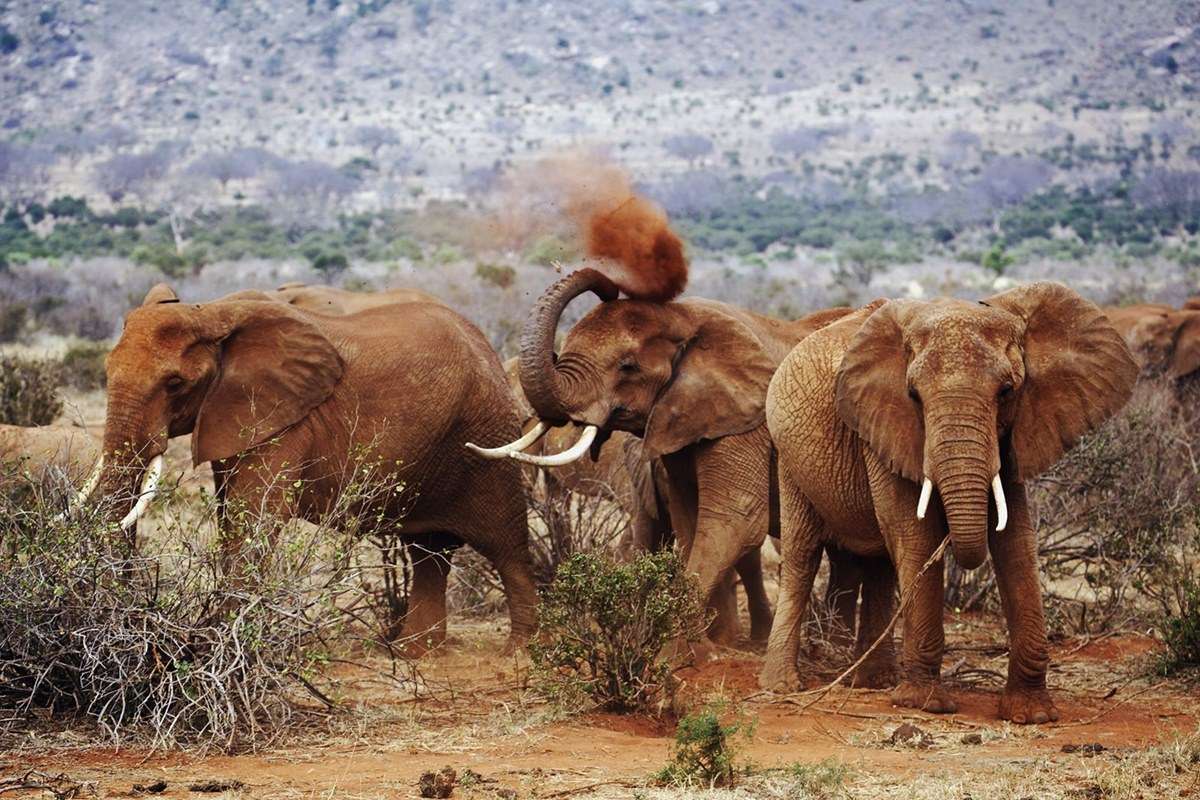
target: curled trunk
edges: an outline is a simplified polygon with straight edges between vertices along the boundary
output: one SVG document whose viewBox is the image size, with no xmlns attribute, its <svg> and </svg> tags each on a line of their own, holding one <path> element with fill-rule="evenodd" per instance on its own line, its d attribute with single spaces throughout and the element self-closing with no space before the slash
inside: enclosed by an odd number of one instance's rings
<svg viewBox="0 0 1200 800">
<path fill-rule="evenodd" d="M 562 311 L 575 297 L 589 290 L 594 292 L 603 300 L 615 299 L 619 291 L 613 282 L 595 269 L 585 268 L 573 272 L 555 283 L 540 298 L 523 330 L 520 349 L 519 374 L 522 388 L 530 404 L 541 419 L 553 422 L 566 422 L 569 418 L 559 374 L 555 367 L 554 348 L 556 330 Z"/>
</svg>

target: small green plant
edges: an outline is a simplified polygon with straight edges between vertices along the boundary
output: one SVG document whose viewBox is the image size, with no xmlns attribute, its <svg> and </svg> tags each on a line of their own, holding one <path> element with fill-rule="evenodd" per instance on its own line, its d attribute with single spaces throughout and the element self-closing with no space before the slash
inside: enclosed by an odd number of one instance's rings
<svg viewBox="0 0 1200 800">
<path fill-rule="evenodd" d="M 45 425 L 54 421 L 61 413 L 63 405 L 57 391 L 62 382 L 62 370 L 59 363 L 49 360 L 34 360 L 10 356 L 0 358 L 0 423 L 26 426 Z"/>
<path fill-rule="evenodd" d="M 1168 650 L 1159 658 L 1159 669 L 1164 674 L 1171 674 L 1181 670 L 1200 666 L 1200 581 L 1193 579 L 1182 590 L 1182 600 L 1178 614 L 1167 616 L 1164 622 L 1163 636 Z"/>
<path fill-rule="evenodd" d="M 674 553 L 643 554 L 629 564 L 617 564 L 604 554 L 578 553 L 560 565 L 554 579 L 544 592 L 539 611 L 539 634 L 529 648 L 534 668 L 535 687 L 540 693 L 564 707 L 581 707 L 589 701 L 608 711 L 628 711 L 661 708 L 674 696 L 675 684 L 672 667 L 662 652 L 671 640 L 697 640 L 704 630 L 706 615 L 695 583 Z"/>
<path fill-rule="evenodd" d="M 676 787 L 729 787 L 736 783 L 740 771 L 736 764 L 739 740 L 747 740 L 753 736 L 754 722 L 737 713 L 730 722 L 722 722 L 721 716 L 728 716 L 726 705 L 722 702 L 708 704 L 700 710 L 681 718 L 678 723 L 673 744 L 671 762 L 654 776 L 658 783 Z"/>
<path fill-rule="evenodd" d="M 554 235 L 547 235 L 538 239 L 531 247 L 526 256 L 529 262 L 542 266 L 551 266 L 554 261 L 566 262 L 573 260 L 578 254 L 574 248 Z"/>
</svg>

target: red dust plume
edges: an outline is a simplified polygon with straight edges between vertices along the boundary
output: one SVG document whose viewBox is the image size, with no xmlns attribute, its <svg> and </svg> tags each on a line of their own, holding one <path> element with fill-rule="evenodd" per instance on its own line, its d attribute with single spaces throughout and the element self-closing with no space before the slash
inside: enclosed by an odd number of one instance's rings
<svg viewBox="0 0 1200 800">
<path fill-rule="evenodd" d="M 626 171 L 601 154 L 585 152 L 547 158 L 518 173 L 509 181 L 510 201 L 504 204 L 510 218 L 520 208 L 529 209 L 528 199 L 542 196 L 546 205 L 538 211 L 536 199 L 532 220 L 526 218 L 524 227 L 542 228 L 549 218 L 565 216 L 576 230 L 587 255 L 600 260 L 594 266 L 614 281 L 626 295 L 632 298 L 665 302 L 679 295 L 687 284 L 688 265 L 681 239 L 671 230 L 666 213 L 652 201 L 636 193 Z M 510 230 L 517 220 L 509 218 Z"/>
</svg>

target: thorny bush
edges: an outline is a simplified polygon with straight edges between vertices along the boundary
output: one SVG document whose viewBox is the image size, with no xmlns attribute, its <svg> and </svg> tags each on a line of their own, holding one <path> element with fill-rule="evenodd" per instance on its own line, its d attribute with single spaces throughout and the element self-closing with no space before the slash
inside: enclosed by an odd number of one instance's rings
<svg viewBox="0 0 1200 800">
<path fill-rule="evenodd" d="M 628 564 L 618 564 L 601 554 L 576 554 L 565 561 L 541 597 L 538 634 L 529 647 L 534 669 L 535 686 L 539 692 L 566 707 L 582 707 L 588 700 L 605 710 L 622 711 L 662 709 L 673 697 L 676 684 L 671 664 L 663 652 L 670 641 L 697 641 L 703 633 L 707 617 L 695 583 L 674 553 L 643 554 Z"/>
<path fill-rule="evenodd" d="M 0 492 L 0 534 L 4 562 L 0 567 L 0 705 L 14 711 L 9 720 L 17 724 L 38 709 L 91 717 L 114 743 L 134 739 L 159 747 L 186 743 L 240 749 L 268 742 L 294 726 L 334 708 L 326 665 L 359 640 L 375 643 L 381 638 L 364 611 L 371 602 L 354 547 L 375 522 L 365 510 L 379 493 L 397 491 L 375 462 L 357 466 L 346 490 L 318 525 L 291 523 L 245 509 L 234 509 L 244 541 L 240 562 L 223 558 L 216 529 L 216 503 L 210 495 L 187 496 L 183 490 L 167 491 L 166 505 L 139 523 L 140 548 L 113 527 L 107 500 L 61 513 L 74 487 L 18 486 Z"/>
<path fill-rule="evenodd" d="M 739 739 L 748 740 L 753 736 L 754 722 L 740 713 L 728 722 L 722 722 L 722 716 L 728 716 L 725 703 L 712 703 L 680 719 L 676 729 L 670 762 L 654 776 L 657 782 L 670 786 L 688 788 L 707 788 L 730 787 L 736 783 L 740 773 L 736 760 Z"/>
</svg>

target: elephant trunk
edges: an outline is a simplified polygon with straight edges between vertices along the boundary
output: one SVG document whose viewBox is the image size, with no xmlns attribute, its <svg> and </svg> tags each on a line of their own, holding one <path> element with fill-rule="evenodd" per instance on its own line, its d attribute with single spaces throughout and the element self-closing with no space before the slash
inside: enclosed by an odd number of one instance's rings
<svg viewBox="0 0 1200 800">
<path fill-rule="evenodd" d="M 999 469 L 999 454 L 994 410 L 981 403 L 965 401 L 959 397 L 948 403 L 944 414 L 927 414 L 926 473 L 936 485 L 942 504 L 956 561 L 965 569 L 974 569 L 983 564 L 987 556 L 989 509 L 994 479 Z M 997 497 L 998 503 L 1003 502 L 1002 490 Z"/>
<path fill-rule="evenodd" d="M 583 268 L 575 271 L 553 284 L 540 298 L 523 330 L 520 347 L 519 374 L 522 388 L 530 404 L 540 418 L 552 422 L 567 422 L 569 416 L 554 355 L 555 334 L 562 311 L 575 297 L 589 290 L 594 292 L 604 301 L 615 299 L 619 292 L 617 286 L 603 274 L 591 268 Z"/>
<path fill-rule="evenodd" d="M 144 433 L 145 421 L 140 417 L 138 405 L 120 403 L 120 393 L 110 392 L 110 409 L 106 421 L 97 497 L 105 501 L 114 522 L 119 520 L 122 528 L 128 530 L 153 498 L 162 466 L 162 455 L 166 448 L 166 429 L 157 435 Z"/>
</svg>

